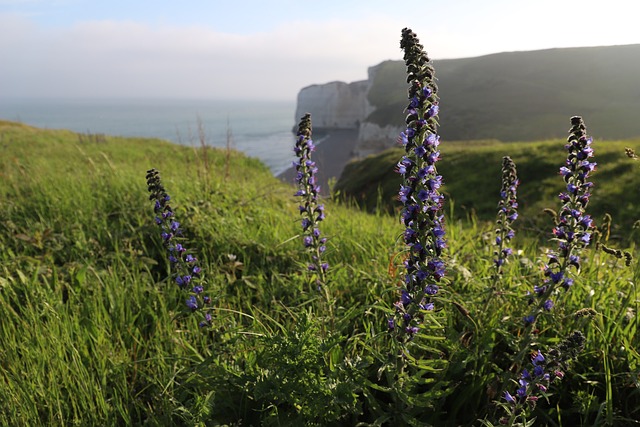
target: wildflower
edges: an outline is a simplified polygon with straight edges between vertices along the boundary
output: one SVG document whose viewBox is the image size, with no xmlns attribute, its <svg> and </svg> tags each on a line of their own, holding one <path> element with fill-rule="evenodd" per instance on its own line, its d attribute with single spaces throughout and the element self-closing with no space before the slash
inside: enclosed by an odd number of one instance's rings
<svg viewBox="0 0 640 427">
<path fill-rule="evenodd" d="M 208 312 L 206 313 L 205 314 L 205 318 L 199 324 L 200 327 L 210 326 L 212 322 L 212 317 L 210 313 Z"/>
<path fill-rule="evenodd" d="M 517 175 L 516 166 L 509 156 L 503 157 L 502 172 L 502 185 L 500 193 L 500 199 L 496 223 L 496 238 L 495 240 L 496 248 L 494 252 L 494 264 L 498 275 L 502 273 L 502 267 L 507 260 L 508 256 L 512 254 L 512 249 L 506 246 L 515 234 L 511 225 L 517 218 L 517 189 L 519 182 Z"/>
<path fill-rule="evenodd" d="M 574 314 L 575 317 L 587 317 L 592 318 L 596 316 L 597 315 L 597 311 L 592 308 L 584 308 L 576 311 Z"/>
<path fill-rule="evenodd" d="M 150 192 L 150 200 L 154 200 L 155 223 L 160 227 L 163 244 L 167 250 L 173 279 L 181 289 L 187 289 L 191 286 L 191 294 L 186 301 L 186 307 L 192 311 L 203 309 L 210 304 L 212 298 L 202 295 L 204 291 L 202 271 L 197 262 L 197 258 L 191 254 L 178 240 L 183 239 L 180 224 L 175 218 L 174 213 L 169 203 L 171 199 L 162 184 L 159 172 L 155 169 L 150 169 L 146 175 L 148 191 Z M 211 317 L 210 313 L 204 313 L 204 320 L 200 322 L 201 326 L 211 325 Z"/>
<path fill-rule="evenodd" d="M 388 321 L 388 326 L 389 330 L 393 330 L 395 327 L 395 319 L 393 318 L 389 318 Z"/>
<path fill-rule="evenodd" d="M 505 395 L 504 396 L 505 400 L 509 403 L 514 404 L 516 403 L 514 397 L 507 391 L 505 391 Z"/>
<path fill-rule="evenodd" d="M 433 284 L 430 284 L 426 286 L 424 292 L 427 295 L 436 295 L 438 291 L 439 290 L 437 285 Z"/>
<path fill-rule="evenodd" d="M 558 170 L 566 185 L 566 191 L 559 194 L 559 198 L 562 203 L 553 233 L 554 238 L 557 242 L 557 249 L 548 253 L 548 263 L 543 270 L 546 278 L 542 287 L 536 287 L 535 294 L 541 299 L 531 315 L 536 316 L 542 310 L 550 311 L 555 304 L 548 298 L 561 287 L 567 290 L 573 285 L 574 279 L 568 276 L 578 273 L 580 269 L 580 253 L 591 241 L 591 235 L 593 227 L 593 220 L 585 211 L 591 194 L 589 190 L 594 184 L 588 180 L 590 173 L 595 170 L 596 163 L 591 161 L 593 155 L 592 138 L 586 135 L 586 129 L 581 117 L 576 116 L 571 118 L 572 127 L 565 148 L 567 152 L 565 164 Z"/>
<path fill-rule="evenodd" d="M 564 370 L 568 369 L 568 363 L 577 356 L 583 350 L 586 339 L 583 333 L 579 331 L 574 331 L 570 336 L 565 339 L 556 347 L 551 349 L 546 358 L 539 349 L 531 358 L 532 371 L 530 372 L 525 368 L 522 372 L 517 382 L 518 386 L 514 397 L 507 391 L 505 391 L 504 397 L 507 402 L 513 404 L 522 404 L 526 402 L 533 404 L 539 399 L 538 393 L 545 393 L 553 381 L 561 381 L 565 375 Z"/>
<path fill-rule="evenodd" d="M 541 351 L 537 351 L 531 358 L 533 369 L 531 373 L 525 368 L 522 372 L 517 382 L 518 386 L 514 397 L 507 391 L 505 391 L 505 400 L 510 403 L 515 404 L 522 404 L 526 402 L 534 403 L 538 400 L 537 391 L 546 391 L 551 378 L 545 369 L 547 365 L 546 360 Z M 508 395 L 511 399 L 507 398 Z"/>
<path fill-rule="evenodd" d="M 330 265 L 321 258 L 326 249 L 325 243 L 327 239 L 322 237 L 318 224 L 325 219 L 325 208 L 323 204 L 318 204 L 320 189 L 316 179 L 317 168 L 315 163 L 311 159 L 311 154 L 315 149 L 311 136 L 312 132 L 311 115 L 307 113 L 300 121 L 294 151 L 299 158 L 293 162 L 297 172 L 296 181 L 299 187 L 295 195 L 301 198 L 299 211 L 302 216 L 303 246 L 312 253 L 312 262 L 307 265 L 307 270 L 316 273 L 318 287 L 326 286 L 326 274 Z"/>
<path fill-rule="evenodd" d="M 638 156 L 632 148 L 626 147 L 625 148 L 625 153 L 627 156 L 628 157 L 634 160 L 638 160 Z"/>
<path fill-rule="evenodd" d="M 191 295 L 187 300 L 186 303 L 187 307 L 194 311 L 198 309 L 198 305 L 197 300 L 195 296 Z"/>
<path fill-rule="evenodd" d="M 437 133 L 437 117 L 439 110 L 434 71 L 429 59 L 418 39 L 412 31 L 406 28 L 402 32 L 401 47 L 404 51 L 404 59 L 407 67 L 408 97 L 409 101 L 406 111 L 406 130 L 400 134 L 399 140 L 404 147 L 405 153 L 395 169 L 404 178 L 397 197 L 403 205 L 401 216 L 405 228 L 404 241 L 408 249 L 408 257 L 405 262 L 406 273 L 403 287 L 400 293 L 400 301 L 395 304 L 397 320 L 389 324 L 401 339 L 411 339 L 419 330 L 418 325 L 422 322 L 425 311 L 434 309 L 433 300 L 439 290 L 438 284 L 445 275 L 445 262 L 440 258 L 446 245 L 442 211 L 444 199 L 439 190 L 443 183 L 442 176 L 438 175 L 435 165 L 440 158 L 440 153 L 437 148 L 439 144 L 439 137 Z M 395 327 L 400 321 L 403 327 Z"/>
</svg>

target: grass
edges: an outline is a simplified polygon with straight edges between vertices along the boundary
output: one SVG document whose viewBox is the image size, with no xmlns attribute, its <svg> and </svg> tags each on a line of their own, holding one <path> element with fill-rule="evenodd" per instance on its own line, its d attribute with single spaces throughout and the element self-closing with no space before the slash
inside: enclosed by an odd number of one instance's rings
<svg viewBox="0 0 640 427">
<path fill-rule="evenodd" d="M 301 243 L 295 190 L 273 178 L 264 165 L 239 153 L 208 149 L 206 171 L 201 150 L 148 139 L 79 136 L 71 132 L 42 130 L 11 122 L 0 122 L 0 311 L 0 425 L 377 425 L 392 424 L 473 425 L 499 417 L 500 392 L 511 372 L 516 372 L 523 362 L 513 359 L 522 340 L 520 321 L 527 308 L 525 294 L 539 278 L 545 241 L 517 235 L 513 246 L 521 251 L 505 268 L 500 296 L 485 301 L 491 284 L 492 226 L 473 216 L 466 220 L 457 211 L 463 203 L 480 214 L 496 205 L 494 185 L 499 186 L 499 159 L 493 172 L 488 166 L 507 148 L 519 167 L 525 204 L 546 203 L 549 190 L 538 195 L 534 189 L 557 185 L 554 173 L 563 156 L 557 143 L 484 145 L 471 153 L 467 146 L 443 143 L 442 172 L 457 203 L 447 220 L 447 281 L 437 301 L 438 307 L 409 349 L 414 361 L 398 372 L 397 344 L 386 333 L 386 321 L 393 308 L 402 267 L 402 228 L 396 216 L 381 212 L 372 215 L 338 200 L 327 200 L 322 232 L 329 237 L 327 253 L 336 326 L 326 334 L 321 331 L 328 321 L 319 295 L 302 271 L 307 259 Z M 632 425 L 640 416 L 640 367 L 638 317 L 640 267 L 592 249 L 587 254 L 581 275 L 554 313 L 541 320 L 539 346 L 552 346 L 576 328 L 587 335 L 587 347 L 544 403 L 540 401 L 534 413 L 540 423 L 551 425 Z M 198 319 L 185 310 L 185 294 L 170 280 L 170 272 L 145 186 L 145 171 L 152 167 L 159 169 L 184 233 L 206 273 L 207 292 L 214 298 L 213 328 L 198 329 Z M 636 172 L 616 164 L 619 142 L 596 147 L 598 193 L 633 188 Z M 477 190 L 484 204 L 476 206 L 454 194 L 454 185 Z M 596 310 L 592 320 L 572 314 L 583 307 Z M 525 158 L 548 169 L 527 168 Z M 392 152 L 379 162 L 392 166 Z"/>
</svg>

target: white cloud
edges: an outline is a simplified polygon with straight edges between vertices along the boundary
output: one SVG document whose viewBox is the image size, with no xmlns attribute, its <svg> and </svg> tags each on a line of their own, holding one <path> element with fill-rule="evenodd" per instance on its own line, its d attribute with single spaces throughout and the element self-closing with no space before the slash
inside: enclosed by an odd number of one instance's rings
<svg viewBox="0 0 640 427">
<path fill-rule="evenodd" d="M 242 98 L 280 98 L 293 99 L 302 86 L 333 80 L 349 81 L 366 78 L 366 67 L 391 58 L 398 59 L 401 55 L 398 44 L 401 25 L 390 22 L 368 22 L 334 21 L 321 23 L 297 22 L 282 26 L 271 32 L 246 35 L 220 33 L 204 27 L 154 26 L 132 22 L 97 21 L 80 23 L 67 29 L 39 28 L 24 17 L 0 15 L 0 52 L 4 64 L 0 72 L 0 90 L 7 96 L 165 97 Z"/>
<path fill-rule="evenodd" d="M 599 8 L 572 5 L 550 0 L 541 0 L 543 5 L 496 0 L 479 6 L 470 1 L 464 3 L 468 13 L 460 14 L 460 4 L 440 3 L 437 11 L 417 6 L 413 13 L 383 13 L 372 10 L 340 18 L 314 22 L 312 18 L 292 21 L 263 32 L 225 33 L 208 26 L 153 24 L 130 21 L 83 21 L 69 27 L 39 26 L 25 14 L 0 14 L 0 92 L 3 96 L 86 97 L 170 97 L 294 99 L 299 89 L 307 85 L 335 80 L 352 81 L 366 78 L 367 68 L 384 60 L 402 58 L 399 43 L 401 29 L 407 25 L 417 33 L 430 56 L 435 59 L 474 56 L 502 51 L 574 46 L 615 44 L 639 42 L 632 23 L 634 16 L 611 7 L 603 11 Z"/>
</svg>

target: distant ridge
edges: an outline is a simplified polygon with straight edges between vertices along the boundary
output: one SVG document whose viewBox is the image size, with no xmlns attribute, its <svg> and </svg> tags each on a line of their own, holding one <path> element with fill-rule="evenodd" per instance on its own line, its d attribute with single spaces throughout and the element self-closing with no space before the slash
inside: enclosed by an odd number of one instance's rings
<svg viewBox="0 0 640 427">
<path fill-rule="evenodd" d="M 640 44 L 600 47 L 560 48 L 532 51 L 505 52 L 469 58 L 434 60 L 440 98 L 439 131 L 443 141 L 458 141 L 478 145 L 488 141 L 519 142 L 566 138 L 569 118 L 575 115 L 583 116 L 595 140 L 620 140 L 640 137 Z M 333 156 L 346 156 L 335 160 L 334 164 L 343 165 L 348 161 L 380 153 L 397 145 L 397 136 L 405 128 L 403 112 L 408 102 L 405 66 L 403 61 L 386 61 L 368 68 L 368 80 L 350 83 L 336 82 L 305 87 L 299 92 L 296 110 L 296 118 L 307 112 L 311 112 L 315 130 L 331 133 L 338 129 L 353 129 L 356 141 L 348 141 L 349 151 L 341 150 Z M 342 171 L 340 166 L 331 176 L 339 177 Z"/>
<path fill-rule="evenodd" d="M 532 51 L 506 52 L 470 58 L 439 60 L 434 61 L 440 96 L 440 132 L 445 139 L 456 140 L 498 139 L 504 141 L 528 141 L 566 136 L 567 118 L 573 115 L 583 115 L 597 138 L 616 139 L 640 136 L 640 44 L 601 47 L 560 48 Z M 386 61 L 377 66 L 368 94 L 368 101 L 374 108 L 365 120 L 381 126 L 389 125 L 403 127 L 403 110 L 406 104 L 405 68 L 403 61 Z"/>
</svg>

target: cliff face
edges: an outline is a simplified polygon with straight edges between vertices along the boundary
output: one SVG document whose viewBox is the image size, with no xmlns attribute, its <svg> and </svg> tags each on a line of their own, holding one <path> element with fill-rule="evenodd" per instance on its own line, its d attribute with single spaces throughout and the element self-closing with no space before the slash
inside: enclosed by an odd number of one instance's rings
<svg viewBox="0 0 640 427">
<path fill-rule="evenodd" d="M 306 113 L 311 113 L 314 129 L 318 130 L 339 129 L 357 129 L 367 114 L 367 107 L 366 94 L 368 87 L 368 81 L 362 81 L 347 83 L 337 81 L 321 85 L 314 85 L 303 88 L 299 93 L 297 99 L 296 118 L 300 118 Z"/>
<path fill-rule="evenodd" d="M 353 152 L 354 158 L 362 158 L 372 154 L 375 154 L 385 150 L 395 145 L 399 134 L 403 129 L 392 125 L 381 125 L 367 119 L 377 110 L 369 101 L 369 95 L 377 79 L 379 73 L 383 68 L 386 63 L 382 63 L 368 68 L 368 73 L 367 88 L 365 96 L 366 100 L 366 114 L 359 126 L 358 139 Z"/>
<path fill-rule="evenodd" d="M 352 129 L 357 130 L 357 141 L 354 148 L 351 152 L 351 156 L 358 158 L 379 152 L 394 145 L 401 128 L 388 125 L 382 126 L 366 120 L 376 109 L 368 102 L 368 95 L 374 83 L 380 65 L 368 68 L 368 79 L 351 83 L 339 82 L 331 82 L 326 84 L 309 86 L 302 89 L 298 94 L 296 111 L 296 118 L 302 117 L 307 112 L 312 113 L 313 129 L 328 131 L 335 129 Z"/>
<path fill-rule="evenodd" d="M 397 145 L 397 141 L 399 134 L 405 129 L 391 125 L 381 126 L 372 122 L 363 121 L 359 127 L 358 138 L 356 145 L 353 151 L 354 157 L 358 158 L 362 158 L 372 154 L 376 154 L 387 149 Z"/>
</svg>

